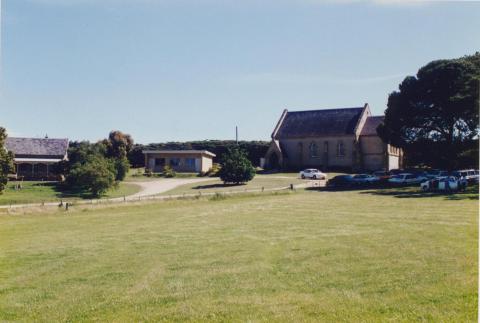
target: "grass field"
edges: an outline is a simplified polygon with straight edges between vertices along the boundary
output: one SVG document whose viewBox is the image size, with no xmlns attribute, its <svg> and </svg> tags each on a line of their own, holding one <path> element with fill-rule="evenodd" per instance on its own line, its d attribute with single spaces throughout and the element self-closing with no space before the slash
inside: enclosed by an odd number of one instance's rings
<svg viewBox="0 0 480 323">
<path fill-rule="evenodd" d="M 219 193 L 226 192 L 252 190 L 264 188 L 267 189 L 287 187 L 291 184 L 297 185 L 298 184 L 306 183 L 306 181 L 292 177 L 286 177 L 274 175 L 258 175 L 251 181 L 242 185 L 224 185 L 222 181 L 218 178 L 213 178 L 208 181 L 197 183 L 183 185 L 160 195 L 193 194 L 219 192 Z"/>
<path fill-rule="evenodd" d="M 28 181 L 22 183 L 22 190 L 16 190 L 14 188 L 16 182 L 10 182 L 7 184 L 7 188 L 0 196 L 0 205 L 17 204 L 36 203 L 56 201 L 62 200 L 67 201 L 72 201 L 92 197 L 77 193 L 71 193 L 60 190 L 55 183 Z M 125 183 L 120 183 L 119 187 L 110 190 L 101 198 L 106 198 L 119 197 L 133 194 L 139 191 L 141 189 L 137 185 Z"/>
<path fill-rule="evenodd" d="M 299 191 L 295 193 L 263 194 L 216 199 L 202 199 L 100 208 L 72 208 L 68 213 L 59 211 L 0 216 L 0 321 L 112 321 L 125 322 L 148 321 L 329 321 L 366 321 L 373 322 L 394 321 L 477 322 L 478 250 L 478 194 L 423 197 L 403 191 L 374 191 L 336 192 Z"/>
</svg>

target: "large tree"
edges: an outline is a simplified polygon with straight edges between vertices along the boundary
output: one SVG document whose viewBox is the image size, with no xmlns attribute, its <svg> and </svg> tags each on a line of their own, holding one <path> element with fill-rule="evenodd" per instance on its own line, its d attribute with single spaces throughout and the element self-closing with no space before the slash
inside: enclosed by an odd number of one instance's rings
<svg viewBox="0 0 480 323">
<path fill-rule="evenodd" d="M 221 163 L 221 168 L 219 172 L 219 175 L 221 179 L 225 184 L 230 183 L 238 184 L 247 182 L 253 179 L 255 175 L 255 169 L 252 164 L 247 157 L 246 152 L 239 147 L 233 147 L 228 149 L 226 153 L 223 155 Z"/>
<path fill-rule="evenodd" d="M 83 162 L 76 162 L 71 168 L 67 177 L 67 183 L 70 189 L 89 192 L 96 197 L 104 193 L 115 184 L 115 166 L 112 160 L 97 154 L 86 157 L 88 158 Z"/>
<path fill-rule="evenodd" d="M 399 86 L 399 90 L 390 94 L 388 100 L 384 123 L 380 125 L 377 131 L 386 142 L 405 149 L 408 164 L 423 164 L 435 167 L 451 168 L 478 165 L 479 106 L 480 70 L 480 52 L 474 55 L 456 59 L 440 60 L 431 62 L 419 70 L 416 76 L 407 76 Z"/>
<path fill-rule="evenodd" d="M 8 181 L 8 174 L 13 171 L 14 166 L 13 163 L 13 154 L 5 149 L 5 143 L 7 136 L 6 130 L 2 127 L 0 127 L 0 195 L 5 188 Z"/>
<path fill-rule="evenodd" d="M 131 136 L 120 131 L 116 130 L 110 132 L 108 139 L 102 141 L 106 148 L 106 156 L 114 161 L 116 172 L 115 180 L 122 181 L 126 176 L 130 167 L 129 161 L 127 157 L 128 153 L 132 150 L 134 142 Z"/>
</svg>

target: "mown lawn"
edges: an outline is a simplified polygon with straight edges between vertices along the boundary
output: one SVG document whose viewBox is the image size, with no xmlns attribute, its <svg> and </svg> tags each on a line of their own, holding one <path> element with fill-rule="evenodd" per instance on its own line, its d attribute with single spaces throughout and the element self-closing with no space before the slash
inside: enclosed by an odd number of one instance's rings
<svg viewBox="0 0 480 323">
<path fill-rule="evenodd" d="M 0 196 L 0 205 L 17 204 L 36 203 L 56 201 L 71 201 L 93 197 L 80 192 L 66 192 L 59 188 L 58 184 L 54 183 L 44 182 L 26 181 L 21 183 L 22 187 L 20 190 L 15 190 L 15 186 L 18 182 L 9 182 L 5 191 Z M 125 183 L 120 183 L 119 188 L 113 188 L 101 197 L 106 198 L 119 197 L 133 194 L 139 191 L 141 189 L 137 185 Z"/>
<path fill-rule="evenodd" d="M 420 197 L 415 195 L 389 194 L 385 191 L 330 192 L 299 191 L 295 193 L 263 194 L 225 198 L 159 202 L 150 204 L 99 208 L 73 207 L 68 213 L 59 211 L 0 216 L 0 321 L 111 321 L 126 322 L 149 321 L 274 321 L 377 322 L 392 321 L 477 322 L 478 250 L 478 195 Z"/>
<path fill-rule="evenodd" d="M 194 194 L 208 193 L 217 192 L 221 193 L 226 192 L 253 190 L 259 190 L 263 188 L 267 189 L 289 187 L 290 183 L 295 185 L 305 183 L 308 181 L 292 177 L 280 176 L 274 174 L 270 175 L 256 175 L 253 180 L 245 184 L 237 185 L 226 185 L 218 178 L 213 178 L 208 181 L 183 185 L 161 194 L 162 195 Z"/>
</svg>

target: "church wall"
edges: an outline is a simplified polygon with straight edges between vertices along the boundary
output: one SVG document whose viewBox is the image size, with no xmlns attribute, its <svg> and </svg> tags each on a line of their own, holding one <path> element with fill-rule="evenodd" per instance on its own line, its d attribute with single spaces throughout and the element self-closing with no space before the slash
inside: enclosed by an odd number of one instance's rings
<svg viewBox="0 0 480 323">
<path fill-rule="evenodd" d="M 356 148 L 354 144 L 355 137 L 353 134 L 348 136 L 323 137 L 290 139 L 285 139 L 281 140 L 281 146 L 287 156 L 286 165 L 289 168 L 298 168 L 313 167 L 323 169 L 335 167 L 348 168 L 352 168 L 354 164 L 354 152 Z M 339 142 L 343 143 L 343 149 L 344 155 L 342 156 L 337 155 L 337 146 Z M 314 154 L 315 150 L 309 148 L 312 143 L 316 144 L 316 154 Z M 326 141 L 329 144 L 327 149 L 325 145 Z"/>
<path fill-rule="evenodd" d="M 363 160 L 363 169 L 370 171 L 385 169 L 387 168 L 387 156 L 386 152 L 387 146 L 378 136 L 361 136 L 360 139 L 361 148 Z"/>
<path fill-rule="evenodd" d="M 371 116 L 370 110 L 368 109 L 366 109 L 362 115 L 359 121 L 357 126 L 356 133 L 357 139 L 359 135 L 360 137 L 360 134 L 366 122 L 368 117 Z"/>
</svg>

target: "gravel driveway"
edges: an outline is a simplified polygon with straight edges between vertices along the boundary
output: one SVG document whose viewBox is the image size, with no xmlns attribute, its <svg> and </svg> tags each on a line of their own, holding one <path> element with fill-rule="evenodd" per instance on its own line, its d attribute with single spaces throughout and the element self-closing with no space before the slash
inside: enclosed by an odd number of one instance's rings
<svg viewBox="0 0 480 323">
<path fill-rule="evenodd" d="M 213 178 L 187 178 L 183 179 L 179 178 L 169 178 L 167 179 L 161 179 L 154 181 L 133 182 L 129 182 L 129 183 L 137 185 L 141 187 L 141 189 L 138 193 L 128 196 L 130 198 L 135 198 L 160 194 L 173 189 L 177 187 L 182 185 L 195 183 L 216 180 Z"/>
</svg>

